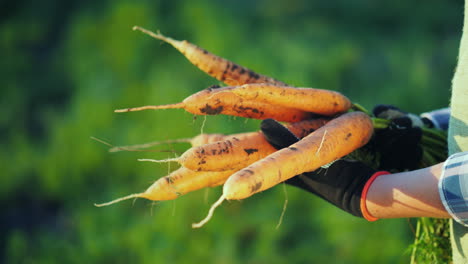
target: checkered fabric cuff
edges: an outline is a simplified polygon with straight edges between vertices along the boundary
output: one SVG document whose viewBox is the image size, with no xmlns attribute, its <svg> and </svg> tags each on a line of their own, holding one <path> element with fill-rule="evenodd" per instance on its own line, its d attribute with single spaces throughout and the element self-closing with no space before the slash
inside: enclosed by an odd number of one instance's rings
<svg viewBox="0 0 468 264">
<path fill-rule="evenodd" d="M 441 200 L 446 209 L 455 221 L 463 225 L 468 227 L 468 152 L 463 152 L 452 155 L 448 158 L 444 164 L 438 187 Z"/>
</svg>

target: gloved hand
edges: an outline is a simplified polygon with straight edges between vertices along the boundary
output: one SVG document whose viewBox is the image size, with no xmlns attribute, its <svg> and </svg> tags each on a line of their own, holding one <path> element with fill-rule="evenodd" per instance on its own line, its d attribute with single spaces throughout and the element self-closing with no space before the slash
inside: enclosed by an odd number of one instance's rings
<svg viewBox="0 0 468 264">
<path fill-rule="evenodd" d="M 379 154 L 380 158 L 379 163 L 379 169 L 394 171 L 398 171 L 413 170 L 419 168 L 423 153 L 421 145 L 422 129 L 423 127 L 443 130 L 447 130 L 450 113 L 450 109 L 446 108 L 424 113 L 419 116 L 417 115 L 405 112 L 391 105 L 376 105 L 373 110 L 373 115 L 378 118 L 390 120 L 388 128 L 376 130 L 374 137 L 368 145 L 375 148 L 372 151 Z"/>
<path fill-rule="evenodd" d="M 286 181 L 287 184 L 293 185 L 315 194 L 338 207 L 358 217 L 363 217 L 368 220 L 376 220 L 367 211 L 365 204 L 365 198 L 368 189 L 377 176 L 390 173 L 384 170 L 400 171 L 417 168 L 422 157 L 422 150 L 419 144 L 421 139 L 423 126 L 443 128 L 448 121 L 450 113 L 447 109 L 439 110 L 427 113 L 421 117 L 407 113 L 391 105 L 377 105 L 373 110 L 373 114 L 379 118 L 390 120 L 389 128 L 378 130 L 369 144 L 365 146 L 372 151 L 378 151 L 380 155 L 379 165 L 376 170 L 359 161 L 351 160 L 344 158 L 332 163 L 329 167 L 298 175 Z M 261 129 L 269 143 L 277 149 L 286 147 L 300 140 L 282 125 L 270 118 L 261 122 Z"/>
<path fill-rule="evenodd" d="M 378 172 L 360 162 L 341 159 L 332 164 L 326 169 L 319 169 L 315 171 L 301 174 L 294 177 L 286 181 L 287 184 L 293 185 L 315 194 L 345 211 L 359 217 L 363 217 L 370 221 L 377 220 L 368 213 L 365 207 L 365 195 L 372 181 L 379 175 L 387 173 L 385 172 Z M 285 127 L 272 119 L 267 119 L 262 121 L 261 126 L 261 130 L 270 144 L 278 149 L 286 147 L 300 140 Z"/>
<path fill-rule="evenodd" d="M 413 114 L 407 113 L 391 105 L 376 105 L 373 110 L 374 117 L 390 120 L 388 128 L 376 130 L 373 138 L 369 144 L 375 147 L 375 152 L 379 154 L 380 158 L 379 165 L 379 169 L 396 171 L 413 170 L 417 168 L 422 158 L 422 149 L 420 145 L 422 134 L 422 128 L 424 124 L 421 118 Z"/>
</svg>

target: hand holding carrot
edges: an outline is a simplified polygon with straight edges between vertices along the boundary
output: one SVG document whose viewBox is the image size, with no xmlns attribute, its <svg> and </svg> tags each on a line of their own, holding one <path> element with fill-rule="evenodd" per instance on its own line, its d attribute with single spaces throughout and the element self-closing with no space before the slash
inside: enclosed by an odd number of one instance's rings
<svg viewBox="0 0 468 264">
<path fill-rule="evenodd" d="M 422 118 L 411 119 L 409 115 L 394 107 L 380 106 L 374 109 L 374 118 L 370 117 L 364 109 L 339 92 L 303 87 L 293 87 L 270 77 L 260 74 L 215 55 L 186 41 L 180 41 L 136 27 L 134 28 L 170 44 L 180 51 L 188 60 L 211 76 L 231 86 L 228 87 L 213 87 L 197 92 L 178 103 L 120 109 L 114 112 L 127 112 L 151 109 L 183 109 L 195 115 L 215 115 L 220 114 L 264 120 L 260 131 L 228 136 L 218 135 L 201 135 L 192 139 L 174 140 L 169 142 L 189 142 L 194 146 L 179 157 L 163 160 L 142 159 L 146 161 L 160 162 L 177 161 L 183 166 L 155 182 L 146 191 L 129 195 L 97 206 L 103 206 L 138 197 L 153 200 L 170 200 L 191 191 L 223 184 L 223 193 L 210 209 L 206 218 L 192 226 L 199 229 L 211 218 L 215 209 L 225 200 L 236 200 L 243 199 L 283 182 L 299 187 L 315 194 L 349 213 L 370 220 L 375 220 L 366 209 L 367 190 L 377 176 L 388 173 L 375 170 L 385 168 L 403 170 L 431 165 L 445 158 L 446 147 L 444 134 L 422 128 Z M 362 162 L 346 159 L 356 153 L 371 156 L 372 161 L 366 164 L 378 163 L 373 169 Z M 136 150 L 162 143 L 153 142 L 134 146 L 118 147 L 112 150 Z M 428 120 L 439 121 L 440 115 L 428 115 Z M 284 127 L 276 121 L 295 123 Z M 419 120 L 420 126 L 414 124 Z M 356 157 L 362 161 L 366 158 Z"/>
<path fill-rule="evenodd" d="M 307 191 L 313 193 L 341 209 L 353 215 L 360 217 L 364 217 L 369 220 L 373 220 L 372 216 L 366 213 L 365 205 L 360 204 L 365 191 L 370 185 L 370 180 L 374 178 L 373 175 L 380 175 L 385 172 L 379 172 L 367 166 L 362 162 L 340 159 L 327 168 L 320 168 L 312 172 L 309 172 L 298 175 L 286 181 L 285 183 L 298 187 Z M 267 119 L 262 122 L 261 129 L 267 140 L 273 146 L 278 149 L 285 148 L 299 140 L 296 137 L 280 124 L 273 120 Z"/>
</svg>

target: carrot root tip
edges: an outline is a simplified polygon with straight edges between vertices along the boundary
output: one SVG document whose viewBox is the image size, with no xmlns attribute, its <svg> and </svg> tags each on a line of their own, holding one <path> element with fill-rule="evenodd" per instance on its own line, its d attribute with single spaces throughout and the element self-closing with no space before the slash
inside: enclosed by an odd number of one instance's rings
<svg viewBox="0 0 468 264">
<path fill-rule="evenodd" d="M 183 103 L 173 103 L 175 104 L 157 105 L 153 105 L 137 107 L 126 108 L 122 109 L 117 109 L 113 111 L 117 113 L 128 112 L 133 112 L 145 110 L 151 110 L 170 109 L 180 109 L 185 107 L 185 104 Z"/>
<path fill-rule="evenodd" d="M 192 228 L 199 228 L 206 224 L 212 217 L 215 209 L 219 206 L 220 206 L 223 201 L 225 200 L 226 196 L 223 194 L 211 207 L 209 210 L 208 214 L 204 219 L 197 223 L 193 223 L 192 226 Z"/>
<path fill-rule="evenodd" d="M 137 194 L 133 194 L 123 197 L 107 202 L 106 203 L 94 204 L 94 206 L 98 207 L 102 207 L 110 205 L 126 200 L 134 198 L 138 198 L 142 196 L 142 194 L 140 193 L 135 193 Z"/>
<path fill-rule="evenodd" d="M 281 225 L 283 221 L 283 220 L 286 210 L 288 203 L 288 197 L 286 187 L 285 188 L 286 184 L 284 182 L 283 185 L 283 189 L 285 197 L 285 201 L 284 202 L 283 207 L 278 223 L 275 228 L 277 231 Z"/>
<path fill-rule="evenodd" d="M 171 38 L 167 37 L 162 34 L 161 33 L 159 29 L 157 32 L 158 33 L 155 33 L 151 31 L 146 29 L 139 26 L 135 26 L 132 28 L 135 32 L 137 30 L 142 32 L 156 39 L 158 39 L 168 43 L 172 45 L 177 45 L 177 41 Z"/>
</svg>

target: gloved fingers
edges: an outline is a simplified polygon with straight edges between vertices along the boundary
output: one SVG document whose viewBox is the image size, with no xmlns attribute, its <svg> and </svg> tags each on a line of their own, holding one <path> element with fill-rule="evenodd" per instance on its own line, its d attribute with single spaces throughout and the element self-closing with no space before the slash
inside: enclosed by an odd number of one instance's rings
<svg viewBox="0 0 468 264">
<path fill-rule="evenodd" d="M 323 196 L 319 194 L 320 190 L 319 186 L 324 183 L 324 179 L 323 178 L 325 169 L 320 168 L 315 171 L 311 172 L 309 172 L 297 175 L 296 176 L 285 181 L 286 184 L 297 187 L 308 192 L 321 196 L 323 199 Z"/>
<path fill-rule="evenodd" d="M 289 146 L 295 143 L 299 140 L 295 135 L 280 123 L 272 119 L 265 119 L 260 123 L 260 128 L 266 139 L 271 145 L 277 149 L 281 149 Z"/>
<path fill-rule="evenodd" d="M 419 127 L 411 127 L 411 121 L 407 118 L 399 118 L 392 122 L 387 129 L 383 129 L 375 132 L 380 137 L 379 139 L 383 144 L 387 144 L 393 141 L 403 141 L 402 144 L 412 143 L 412 141 L 418 141 L 422 138 L 422 129 Z M 415 145 L 417 142 L 414 142 Z"/>
<path fill-rule="evenodd" d="M 422 157 L 422 150 L 420 144 L 423 133 L 421 127 L 408 127 L 411 122 L 408 118 L 397 118 L 394 124 L 391 124 L 388 129 L 379 130 L 375 132 L 374 143 L 377 152 L 380 153 L 380 162 L 379 169 L 388 170 L 388 171 L 397 170 L 398 171 L 417 168 Z"/>
<path fill-rule="evenodd" d="M 327 169 L 319 169 L 315 171 L 301 174 L 285 182 L 318 196 L 340 208 L 356 216 L 363 217 L 360 205 L 362 191 L 367 181 L 376 171 L 361 162 L 343 159 L 339 159 Z"/>
<path fill-rule="evenodd" d="M 413 143 L 417 144 L 422 136 L 422 130 L 420 126 L 415 126 L 413 121 L 410 117 L 406 116 L 405 117 L 401 117 L 393 119 L 388 128 L 379 131 L 375 134 L 378 134 L 382 142 L 383 143 L 389 145 L 392 141 L 399 142 L 404 145 Z"/>
<path fill-rule="evenodd" d="M 389 129 L 403 130 L 408 129 L 413 127 L 413 123 L 412 119 L 408 116 L 401 116 L 403 117 L 399 117 L 391 119 L 391 123 L 389 125 Z"/>
<path fill-rule="evenodd" d="M 375 106 L 373 110 L 373 114 L 375 117 L 390 120 L 392 121 L 391 125 L 395 127 L 402 128 L 419 127 L 423 127 L 424 125 L 422 118 L 417 115 L 405 112 L 398 108 L 392 105 L 379 104 Z"/>
<path fill-rule="evenodd" d="M 410 170 L 414 170 L 419 167 L 419 163 L 422 158 L 423 152 L 421 148 L 415 147 L 413 151 L 411 151 L 410 155 L 402 155 L 400 152 L 392 150 L 385 152 L 381 155 L 379 169 L 384 170 L 390 171 L 395 170 L 399 171 Z"/>
<path fill-rule="evenodd" d="M 423 120 L 418 116 L 414 114 L 408 114 L 404 116 L 391 119 L 391 123 L 390 126 L 394 128 L 404 129 L 413 128 L 421 128 L 425 125 L 424 124 Z"/>
<path fill-rule="evenodd" d="M 326 184 L 332 186 L 339 184 L 340 173 L 342 175 L 342 171 L 352 167 L 355 168 L 363 166 L 361 162 L 356 161 L 342 158 L 335 161 L 326 168 L 322 167 L 314 171 L 310 172 L 306 172 L 289 179 L 285 182 L 288 184 L 303 188 L 307 190 L 314 189 L 316 184 Z M 350 174 L 345 177 L 350 176 Z"/>
<path fill-rule="evenodd" d="M 392 105 L 380 104 L 374 107 L 372 112 L 375 117 L 379 118 L 388 119 L 390 120 L 396 118 L 403 117 L 407 115 L 407 113 L 396 107 Z"/>
</svg>

